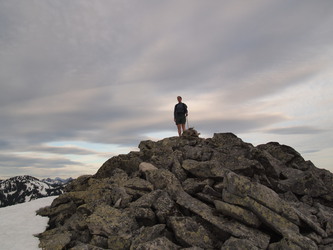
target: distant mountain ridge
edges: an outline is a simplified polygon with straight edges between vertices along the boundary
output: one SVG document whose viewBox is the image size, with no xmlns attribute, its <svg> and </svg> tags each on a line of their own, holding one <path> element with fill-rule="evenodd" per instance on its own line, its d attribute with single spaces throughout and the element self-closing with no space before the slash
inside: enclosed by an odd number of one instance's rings
<svg viewBox="0 0 333 250">
<path fill-rule="evenodd" d="M 40 180 L 34 177 L 27 175 L 22 176 L 17 176 L 10 178 L 6 180 L 0 180 L 0 207 L 4 207 L 17 204 L 26 202 L 40 198 L 59 195 L 63 193 L 63 190 L 67 183 L 72 182 L 72 178 L 65 179 L 57 178 L 53 179 L 49 178 Z"/>
<path fill-rule="evenodd" d="M 74 179 L 70 178 L 72 177 L 66 179 L 62 179 L 62 178 L 57 177 L 53 179 L 51 178 L 47 178 L 40 180 L 43 182 L 47 183 L 51 185 L 62 185 L 66 184 Z"/>
</svg>

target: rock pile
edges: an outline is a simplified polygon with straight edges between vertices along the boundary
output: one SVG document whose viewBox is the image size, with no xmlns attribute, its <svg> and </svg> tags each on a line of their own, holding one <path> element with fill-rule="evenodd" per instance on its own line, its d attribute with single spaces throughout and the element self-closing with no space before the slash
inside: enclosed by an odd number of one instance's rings
<svg viewBox="0 0 333 250">
<path fill-rule="evenodd" d="M 81 176 L 67 187 L 66 193 L 55 199 L 51 206 L 39 210 L 37 214 L 49 217 L 49 228 L 39 235 L 41 248 L 47 249 L 198 249 L 333 249 L 333 175 L 328 171 L 316 168 L 310 161 L 305 161 L 300 154 L 290 147 L 276 143 L 269 143 L 255 147 L 230 133 L 219 133 L 208 139 L 199 138 L 195 132 L 183 137 L 173 137 L 154 142 L 149 140 L 141 142 L 139 146 L 140 151 L 114 157 L 105 162 L 94 176 Z"/>
</svg>

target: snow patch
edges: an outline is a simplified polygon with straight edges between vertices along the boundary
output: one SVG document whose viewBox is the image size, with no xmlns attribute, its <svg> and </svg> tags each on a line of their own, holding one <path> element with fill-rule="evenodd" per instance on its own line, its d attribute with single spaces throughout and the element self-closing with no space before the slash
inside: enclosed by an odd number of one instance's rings
<svg viewBox="0 0 333 250">
<path fill-rule="evenodd" d="M 36 211 L 40 208 L 51 205 L 52 201 L 58 196 L 53 196 L 51 197 L 42 198 L 28 202 L 6 207 L 0 208 L 0 234 L 1 250 L 23 249 L 28 250 L 38 250 L 39 239 L 33 236 L 35 234 L 41 233 L 47 228 L 48 218 L 39 216 L 36 215 Z"/>
</svg>

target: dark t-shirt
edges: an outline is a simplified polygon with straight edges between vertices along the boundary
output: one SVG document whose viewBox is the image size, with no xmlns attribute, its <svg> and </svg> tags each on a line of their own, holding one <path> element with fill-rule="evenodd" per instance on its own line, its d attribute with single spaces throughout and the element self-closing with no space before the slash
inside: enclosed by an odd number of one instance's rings
<svg viewBox="0 0 333 250">
<path fill-rule="evenodd" d="M 181 116 L 186 116 L 184 115 L 188 113 L 187 106 L 185 103 L 179 102 L 181 103 L 176 104 L 174 110 L 174 117 L 176 120 L 176 117 Z"/>
</svg>

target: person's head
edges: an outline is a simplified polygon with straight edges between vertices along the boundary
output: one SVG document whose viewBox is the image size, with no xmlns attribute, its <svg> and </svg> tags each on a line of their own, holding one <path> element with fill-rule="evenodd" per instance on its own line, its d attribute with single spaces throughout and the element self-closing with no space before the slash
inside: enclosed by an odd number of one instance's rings
<svg viewBox="0 0 333 250">
<path fill-rule="evenodd" d="M 180 96 L 177 97 L 178 102 L 181 102 L 182 101 L 182 97 Z"/>
</svg>

